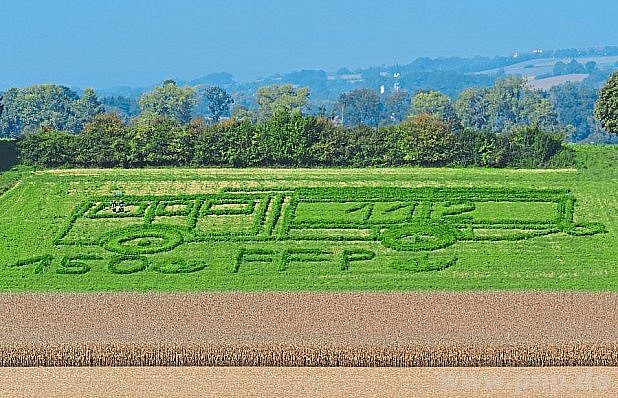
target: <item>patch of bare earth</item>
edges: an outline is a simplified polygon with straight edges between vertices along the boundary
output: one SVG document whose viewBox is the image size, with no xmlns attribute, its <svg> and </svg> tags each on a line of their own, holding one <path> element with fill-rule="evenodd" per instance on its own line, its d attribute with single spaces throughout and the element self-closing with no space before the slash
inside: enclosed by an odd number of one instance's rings
<svg viewBox="0 0 618 398">
<path fill-rule="evenodd" d="M 0 294 L 0 366 L 131 366 L 135 365 L 272 366 L 553 366 L 561 365 L 598 366 L 618 366 L 618 295 L 614 293 L 487 292 L 483 293 L 203 293 L 169 294 L 103 293 L 89 294 Z"/>
<path fill-rule="evenodd" d="M 184 396 L 207 397 L 263 396 L 274 397 L 413 397 L 473 396 L 520 397 L 590 397 L 618 397 L 618 368 L 605 367 L 533 368 L 313 368 L 253 367 L 249 368 L 221 367 L 154 367 L 110 368 L 0 368 L 0 396 L 21 397 L 48 397 L 52 396 L 95 397 L 125 396 L 138 397 L 180 397 Z"/>
</svg>

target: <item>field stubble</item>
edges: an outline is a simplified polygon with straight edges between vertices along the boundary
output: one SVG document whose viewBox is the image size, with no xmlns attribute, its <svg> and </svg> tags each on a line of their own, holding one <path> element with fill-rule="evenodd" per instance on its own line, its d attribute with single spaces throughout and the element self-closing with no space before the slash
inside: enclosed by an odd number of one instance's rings
<svg viewBox="0 0 618 398">
<path fill-rule="evenodd" d="M 97 397 L 121 396 L 144 397 L 179 397 L 183 396 L 208 397 L 266 396 L 273 397 L 349 397 L 353 396 L 374 397 L 400 397 L 404 396 L 425 397 L 447 396 L 451 397 L 468 396 L 503 397 L 615 397 L 618 393 L 618 368 L 605 367 L 557 368 L 336 368 L 230 367 L 131 367 L 100 367 L 96 368 L 10 368 L 0 369 L 0 395 L 15 397 L 39 397 L 62 396 Z"/>
</svg>

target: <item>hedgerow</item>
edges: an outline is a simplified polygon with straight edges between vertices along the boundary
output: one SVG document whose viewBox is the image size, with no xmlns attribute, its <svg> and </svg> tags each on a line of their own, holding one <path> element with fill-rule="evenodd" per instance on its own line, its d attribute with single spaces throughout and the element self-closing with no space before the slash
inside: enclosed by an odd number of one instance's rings
<svg viewBox="0 0 618 398">
<path fill-rule="evenodd" d="M 419 166 L 442 166 L 447 165 L 493 167 L 549 167 L 557 159 L 562 163 L 574 160 L 561 154 L 569 151 L 563 144 L 563 135 L 533 126 L 515 129 L 511 134 L 501 134 L 467 129 L 463 132 L 455 134 L 450 124 L 437 117 L 422 114 L 398 125 L 378 128 L 363 126 L 344 128 L 324 119 L 278 111 L 269 122 L 256 124 L 233 119 L 212 125 L 196 123 L 180 126 L 166 118 L 152 119 L 147 126 L 139 123 L 125 127 L 121 121 L 112 117 L 99 118 L 88 130 L 78 135 L 45 130 L 24 136 L 18 144 L 21 159 L 25 164 L 46 167 L 68 166 L 73 167 L 212 166 L 241 167 L 264 166 L 304 167 L 327 166 L 357 167 L 414 165 Z"/>
</svg>

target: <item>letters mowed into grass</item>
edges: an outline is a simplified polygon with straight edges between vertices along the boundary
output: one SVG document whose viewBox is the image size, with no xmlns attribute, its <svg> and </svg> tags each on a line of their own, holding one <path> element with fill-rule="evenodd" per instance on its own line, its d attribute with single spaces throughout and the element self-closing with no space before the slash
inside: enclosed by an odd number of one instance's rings
<svg viewBox="0 0 618 398">
<path fill-rule="evenodd" d="M 614 207 L 617 202 L 573 170 L 529 174 L 514 170 L 402 169 L 366 170 L 117 170 L 69 172 L 36 172 L 23 179 L 21 184 L 0 198 L 0 218 L 3 223 L 0 277 L 1 291 L 45 290 L 156 290 L 160 291 L 213 290 L 273 290 L 548 289 L 616 289 L 615 219 L 610 209 L 597 206 L 602 202 Z M 122 213 L 113 203 L 123 200 Z"/>
</svg>

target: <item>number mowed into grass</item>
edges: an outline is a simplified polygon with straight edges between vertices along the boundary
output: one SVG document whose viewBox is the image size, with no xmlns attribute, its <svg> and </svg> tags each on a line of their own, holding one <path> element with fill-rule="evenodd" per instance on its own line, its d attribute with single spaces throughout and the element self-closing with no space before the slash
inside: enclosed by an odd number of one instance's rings
<svg viewBox="0 0 618 398">
<path fill-rule="evenodd" d="M 33 172 L 22 176 L 21 183 L 0 197 L 0 291 L 200 291 L 223 290 L 255 291 L 268 290 L 494 290 L 499 289 L 618 290 L 617 210 L 616 175 L 612 168 L 601 170 L 398 169 L 291 170 L 243 169 L 60 170 Z"/>
</svg>

